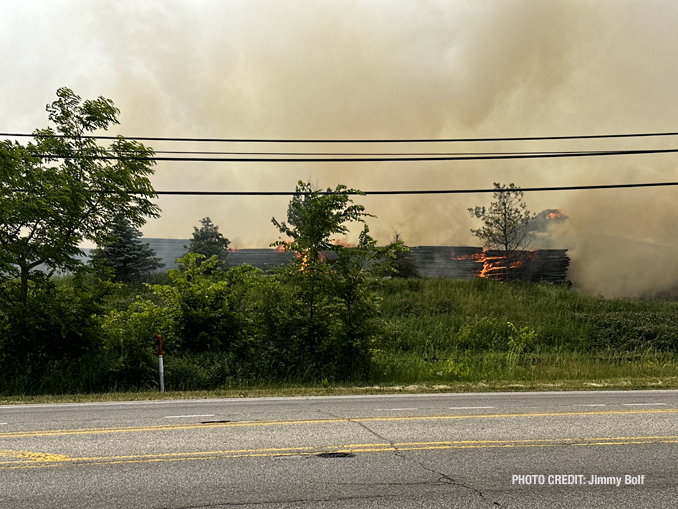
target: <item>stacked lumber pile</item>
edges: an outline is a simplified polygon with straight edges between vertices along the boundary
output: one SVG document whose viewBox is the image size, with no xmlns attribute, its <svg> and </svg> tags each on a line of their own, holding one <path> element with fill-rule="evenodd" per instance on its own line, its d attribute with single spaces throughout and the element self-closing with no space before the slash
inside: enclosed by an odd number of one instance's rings
<svg viewBox="0 0 678 509">
<path fill-rule="evenodd" d="M 501 251 L 483 251 L 481 247 L 458 246 L 419 246 L 410 248 L 418 270 L 422 277 L 458 279 L 472 279 L 476 277 L 489 277 L 500 280 L 505 278 L 505 262 Z M 547 250 L 523 251 L 518 253 L 516 259 L 511 259 L 512 271 L 512 279 L 535 282 L 540 281 L 562 284 L 567 282 L 567 270 L 570 262 L 566 249 L 551 249 Z M 232 250 L 228 257 L 224 268 L 228 268 L 246 263 L 265 270 L 278 265 L 290 263 L 295 256 L 293 252 L 280 252 L 269 248 Z M 142 239 L 149 244 L 166 265 L 164 270 L 177 267 L 175 260 L 183 256 L 187 250 L 185 246 L 190 243 L 187 239 L 152 239 Z M 332 257 L 332 252 L 324 254 Z"/>
<path fill-rule="evenodd" d="M 500 251 L 485 251 L 480 247 L 420 246 L 411 248 L 411 252 L 416 262 L 419 271 L 423 277 L 440 277 L 456 279 L 471 279 L 475 277 L 488 277 L 503 281 L 506 275 L 504 254 Z M 521 251 L 511 258 L 511 279 L 515 280 L 535 282 L 544 281 L 556 284 L 563 284 L 567 282 L 567 271 L 570 261 L 565 249 L 552 249 L 550 250 Z"/>
<path fill-rule="evenodd" d="M 482 255 L 482 248 L 468 247 L 438 246 L 419 246 L 410 248 L 411 254 L 415 261 L 417 269 L 421 276 L 431 278 L 470 279 L 476 277 L 476 272 L 482 270 L 483 264 L 473 257 Z"/>
<path fill-rule="evenodd" d="M 260 249 L 251 249 L 233 250 L 227 255 L 225 267 L 226 269 L 246 263 L 255 267 L 265 270 L 269 268 L 288 263 L 296 256 L 294 252 L 286 252 L 268 248 L 262 248 Z"/>
<path fill-rule="evenodd" d="M 516 280 L 536 282 L 542 281 L 557 284 L 562 284 L 567 282 L 566 274 L 570 263 L 570 260 L 566 253 L 568 249 L 549 249 L 547 250 L 537 250 L 532 253 L 536 253 L 536 257 L 515 270 L 516 272 Z"/>
<path fill-rule="evenodd" d="M 570 261 L 565 249 L 552 249 L 550 250 L 520 251 L 513 254 L 510 258 L 510 279 L 516 281 L 538 282 L 542 281 L 557 284 L 567 283 L 566 274 Z M 502 281 L 506 279 L 506 261 L 503 252 L 492 250 L 484 251 L 483 262 L 483 267 L 477 275 L 487 277 Z"/>
</svg>

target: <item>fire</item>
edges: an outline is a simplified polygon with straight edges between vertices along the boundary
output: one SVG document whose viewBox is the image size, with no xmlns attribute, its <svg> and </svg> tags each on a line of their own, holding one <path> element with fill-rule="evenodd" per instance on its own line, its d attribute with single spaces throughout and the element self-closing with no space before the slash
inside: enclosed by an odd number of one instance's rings
<svg viewBox="0 0 678 509">
<path fill-rule="evenodd" d="M 285 252 L 286 248 L 286 245 L 280 244 L 274 248 L 274 252 Z"/>
<path fill-rule="evenodd" d="M 307 268 L 309 264 L 309 258 L 308 254 L 296 253 L 296 257 L 301 259 L 300 267 L 299 270 L 304 272 Z M 325 262 L 327 258 L 326 254 L 322 252 L 319 252 L 319 259 L 321 263 Z"/>
<path fill-rule="evenodd" d="M 556 210 L 546 215 L 546 219 L 548 220 L 559 219 L 565 219 L 568 217 L 566 213 L 562 211 L 558 210 Z"/>
<path fill-rule="evenodd" d="M 479 260 L 483 262 L 483 268 L 478 274 L 479 277 L 487 278 L 491 277 L 495 279 L 500 279 L 505 273 L 504 265 L 505 259 L 501 256 L 489 256 L 485 254 L 488 252 L 483 252 L 483 257 Z"/>
<path fill-rule="evenodd" d="M 357 247 L 357 244 L 351 243 L 348 242 L 347 238 L 343 239 L 344 240 L 337 239 L 334 241 L 334 245 L 346 247 L 344 248 L 353 248 Z"/>
<path fill-rule="evenodd" d="M 299 271 L 305 271 L 307 267 L 308 263 L 308 257 L 307 255 L 303 256 L 302 255 L 301 253 L 296 253 L 296 257 L 301 259 L 300 268 L 299 266 Z"/>
<path fill-rule="evenodd" d="M 451 255 L 450 259 L 457 261 L 472 261 L 482 265 L 482 268 L 478 268 L 476 272 L 479 277 L 496 279 L 502 281 L 506 279 L 506 260 L 504 252 L 493 250 L 483 250 L 485 251 L 458 256 Z M 538 251 L 517 251 L 510 254 L 510 270 L 516 270 L 522 268 L 535 260 L 538 256 Z"/>
<path fill-rule="evenodd" d="M 475 253 L 459 256 L 454 256 L 454 252 L 453 252 L 450 257 L 451 260 L 460 261 L 480 261 L 485 257 L 484 252 Z"/>
<path fill-rule="evenodd" d="M 568 216 L 564 211 L 557 209 L 551 209 L 547 215 L 546 213 L 545 219 L 548 220 L 556 220 L 557 222 L 561 222 L 566 220 L 567 218 L 568 220 Z"/>
</svg>

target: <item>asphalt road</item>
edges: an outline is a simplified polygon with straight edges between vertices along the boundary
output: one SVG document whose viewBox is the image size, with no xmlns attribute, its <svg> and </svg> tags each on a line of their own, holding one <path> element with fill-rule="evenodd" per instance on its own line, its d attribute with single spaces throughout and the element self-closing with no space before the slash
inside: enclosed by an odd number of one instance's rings
<svg viewBox="0 0 678 509">
<path fill-rule="evenodd" d="M 282 507 L 286 508 L 357 507 L 517 507 L 590 508 L 607 507 L 676 507 L 678 503 L 678 391 L 630 391 L 626 392 L 508 393 L 237 399 L 0 406 L 0 508 L 77 508 L 146 507 L 157 508 Z"/>
</svg>

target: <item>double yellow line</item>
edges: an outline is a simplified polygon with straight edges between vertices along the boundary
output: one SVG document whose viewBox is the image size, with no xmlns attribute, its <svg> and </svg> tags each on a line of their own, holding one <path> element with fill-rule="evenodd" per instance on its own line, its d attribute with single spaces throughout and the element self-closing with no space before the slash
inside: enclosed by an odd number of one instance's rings
<svg viewBox="0 0 678 509">
<path fill-rule="evenodd" d="M 318 448 L 304 447 L 245 449 L 184 452 L 137 455 L 86 457 L 70 457 L 64 455 L 23 451 L 0 450 L 0 458 L 14 458 L 8 461 L 0 461 L 0 470 L 8 470 L 53 467 L 61 467 L 71 465 L 102 465 L 210 460 L 236 458 L 286 458 L 295 457 L 302 458 L 314 456 L 323 453 L 343 453 L 347 454 L 412 451 L 467 449 L 547 447 L 570 446 L 598 446 L 652 444 L 678 444 L 678 436 L 647 436 L 645 437 L 601 437 L 578 439 L 495 440 L 438 441 L 422 442 L 349 444 Z"/>
<path fill-rule="evenodd" d="M 71 429 L 5 432 L 0 434 L 0 440 L 8 438 L 42 437 L 72 435 L 105 434 L 141 432 L 170 431 L 201 429 L 300 425 L 350 423 L 421 421 L 448 421 L 472 419 L 529 418 L 542 417 L 563 417 L 617 415 L 660 414 L 669 414 L 678 413 L 678 408 L 657 409 L 619 410 L 561 412 L 512 413 L 443 415 L 401 416 L 384 416 L 353 418 L 303 419 L 295 420 L 280 420 L 246 421 L 211 423 L 202 424 L 198 423 L 170 425 Z"/>
<path fill-rule="evenodd" d="M 298 447 L 202 451 L 116 456 L 72 457 L 60 454 L 6 449 L 0 449 L 0 470 L 52 467 L 74 465 L 105 465 L 125 463 L 145 463 L 267 457 L 274 458 L 307 457 L 323 453 L 346 453 L 350 454 L 425 450 L 546 447 L 571 446 L 600 446 L 662 443 L 667 444 L 678 443 L 678 436 L 645 436 L 641 437 L 609 437 L 574 439 L 570 438 L 522 440 L 473 440 L 354 444 L 319 447 Z M 380 416 L 372 417 L 226 422 L 201 424 L 170 425 L 27 431 L 21 431 L 0 433 L 0 439 L 123 433 L 192 430 L 201 429 L 324 424 L 417 421 L 448 421 L 470 419 L 531 418 L 599 416 L 678 413 L 678 408 L 659 409 L 615 410 L 563 412 L 508 413 L 406 416 Z"/>
</svg>

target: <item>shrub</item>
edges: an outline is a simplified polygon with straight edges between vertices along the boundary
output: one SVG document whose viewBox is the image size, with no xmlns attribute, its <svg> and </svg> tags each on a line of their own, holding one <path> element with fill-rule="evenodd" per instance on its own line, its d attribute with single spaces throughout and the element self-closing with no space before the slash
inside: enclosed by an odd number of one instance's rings
<svg viewBox="0 0 678 509">
<path fill-rule="evenodd" d="M 156 386 L 158 378 L 158 364 L 155 338 L 159 333 L 163 339 L 163 349 L 171 356 L 178 352 L 176 327 L 177 317 L 174 309 L 160 305 L 146 299 L 138 298 L 126 311 L 111 311 L 105 318 L 102 325 L 106 336 L 105 350 L 109 367 L 109 384 L 121 388 L 143 388 Z"/>
<path fill-rule="evenodd" d="M 522 351 L 532 347 L 537 341 L 537 333 L 528 327 L 518 328 L 510 321 L 485 316 L 481 317 L 475 316 L 461 327 L 457 335 L 457 347 L 473 350 L 483 350 L 490 349 L 503 351 L 508 350 Z"/>
<path fill-rule="evenodd" d="M 620 350 L 651 349 L 662 351 L 675 350 L 678 346 L 678 332 L 675 325 L 676 321 L 675 313 L 671 313 L 646 310 L 610 310 L 597 313 L 582 314 L 581 319 L 589 331 L 588 346 L 595 348 L 612 348 Z"/>
</svg>

